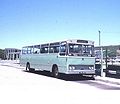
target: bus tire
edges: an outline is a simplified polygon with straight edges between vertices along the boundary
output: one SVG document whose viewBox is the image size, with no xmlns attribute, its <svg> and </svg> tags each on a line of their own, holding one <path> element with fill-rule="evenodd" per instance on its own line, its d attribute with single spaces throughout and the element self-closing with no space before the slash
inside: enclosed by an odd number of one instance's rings
<svg viewBox="0 0 120 104">
<path fill-rule="evenodd" d="M 26 71 L 33 72 L 36 70 L 32 68 L 30 68 L 30 63 L 27 63 L 26 66 Z"/>
<path fill-rule="evenodd" d="M 28 62 L 26 65 L 26 71 L 30 71 L 30 64 Z"/>
<path fill-rule="evenodd" d="M 95 75 L 92 75 L 91 79 L 94 80 L 95 80 Z"/>
<path fill-rule="evenodd" d="M 59 78 L 60 76 L 57 65 L 53 65 L 52 72 L 52 76 L 56 78 Z"/>
</svg>

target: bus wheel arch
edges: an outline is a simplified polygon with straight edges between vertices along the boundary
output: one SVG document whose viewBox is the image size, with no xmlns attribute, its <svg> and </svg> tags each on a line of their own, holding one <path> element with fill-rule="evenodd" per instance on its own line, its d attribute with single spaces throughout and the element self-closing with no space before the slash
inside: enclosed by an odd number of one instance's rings
<svg viewBox="0 0 120 104">
<path fill-rule="evenodd" d="M 55 64 L 53 64 L 52 69 L 52 76 L 56 78 L 59 78 L 59 73 L 58 66 Z"/>
</svg>

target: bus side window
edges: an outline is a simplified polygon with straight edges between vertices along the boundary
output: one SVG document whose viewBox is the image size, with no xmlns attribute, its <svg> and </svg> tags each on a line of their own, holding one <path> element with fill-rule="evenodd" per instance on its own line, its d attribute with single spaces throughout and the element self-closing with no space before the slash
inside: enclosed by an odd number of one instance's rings
<svg viewBox="0 0 120 104">
<path fill-rule="evenodd" d="M 26 54 L 27 53 L 27 49 L 28 48 L 24 47 L 22 49 L 22 54 Z"/>
<path fill-rule="evenodd" d="M 45 51 L 43 47 L 42 47 L 40 51 L 40 53 L 45 53 Z"/>
<path fill-rule="evenodd" d="M 59 46 L 55 46 L 57 47 L 54 47 L 54 53 L 59 53 Z"/>
<path fill-rule="evenodd" d="M 27 50 L 27 54 L 31 54 L 31 47 L 28 47 Z"/>
<path fill-rule="evenodd" d="M 34 45 L 34 54 L 39 54 L 40 52 L 40 45 L 36 45 L 35 47 Z"/>
<path fill-rule="evenodd" d="M 60 55 L 66 55 L 66 45 L 61 45 L 60 50 Z"/>
<path fill-rule="evenodd" d="M 49 53 L 59 53 L 59 46 L 50 46 L 49 51 Z"/>
<path fill-rule="evenodd" d="M 34 48 L 32 46 L 31 53 L 32 55 L 34 52 Z"/>
<path fill-rule="evenodd" d="M 66 46 L 64 44 L 62 47 L 61 45 L 60 52 L 66 52 Z"/>
<path fill-rule="evenodd" d="M 27 49 L 22 49 L 22 54 L 27 54 Z"/>
<path fill-rule="evenodd" d="M 42 47 L 40 52 L 43 53 L 48 53 L 48 47 Z"/>
<path fill-rule="evenodd" d="M 48 53 L 48 47 L 45 47 L 45 53 Z"/>
<path fill-rule="evenodd" d="M 52 47 L 49 48 L 49 53 L 54 53 L 54 48 Z"/>
</svg>

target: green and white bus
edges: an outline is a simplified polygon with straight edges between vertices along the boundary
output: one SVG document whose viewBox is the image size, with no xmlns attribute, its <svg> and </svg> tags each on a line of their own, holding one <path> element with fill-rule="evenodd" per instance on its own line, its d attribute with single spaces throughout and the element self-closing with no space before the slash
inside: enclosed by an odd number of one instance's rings
<svg viewBox="0 0 120 104">
<path fill-rule="evenodd" d="M 26 67 L 26 70 L 31 71 L 39 70 L 44 71 L 50 71 L 54 77 L 59 77 L 60 75 L 60 73 L 73 75 L 74 74 L 84 75 L 88 75 L 92 77 L 94 77 L 95 73 L 95 62 L 94 47 L 94 43 L 93 41 L 76 39 L 72 39 L 72 40 L 61 41 L 59 42 L 55 42 L 43 44 L 38 45 L 26 46 L 22 48 L 20 60 L 20 65 Z"/>
</svg>

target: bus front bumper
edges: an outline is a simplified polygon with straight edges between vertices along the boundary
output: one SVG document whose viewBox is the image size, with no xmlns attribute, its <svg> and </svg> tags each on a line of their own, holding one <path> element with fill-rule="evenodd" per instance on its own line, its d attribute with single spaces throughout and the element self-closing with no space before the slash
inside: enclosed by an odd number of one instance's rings
<svg viewBox="0 0 120 104">
<path fill-rule="evenodd" d="M 75 74 L 88 75 L 95 75 L 95 70 L 70 70 L 65 73 L 66 74 Z"/>
</svg>

